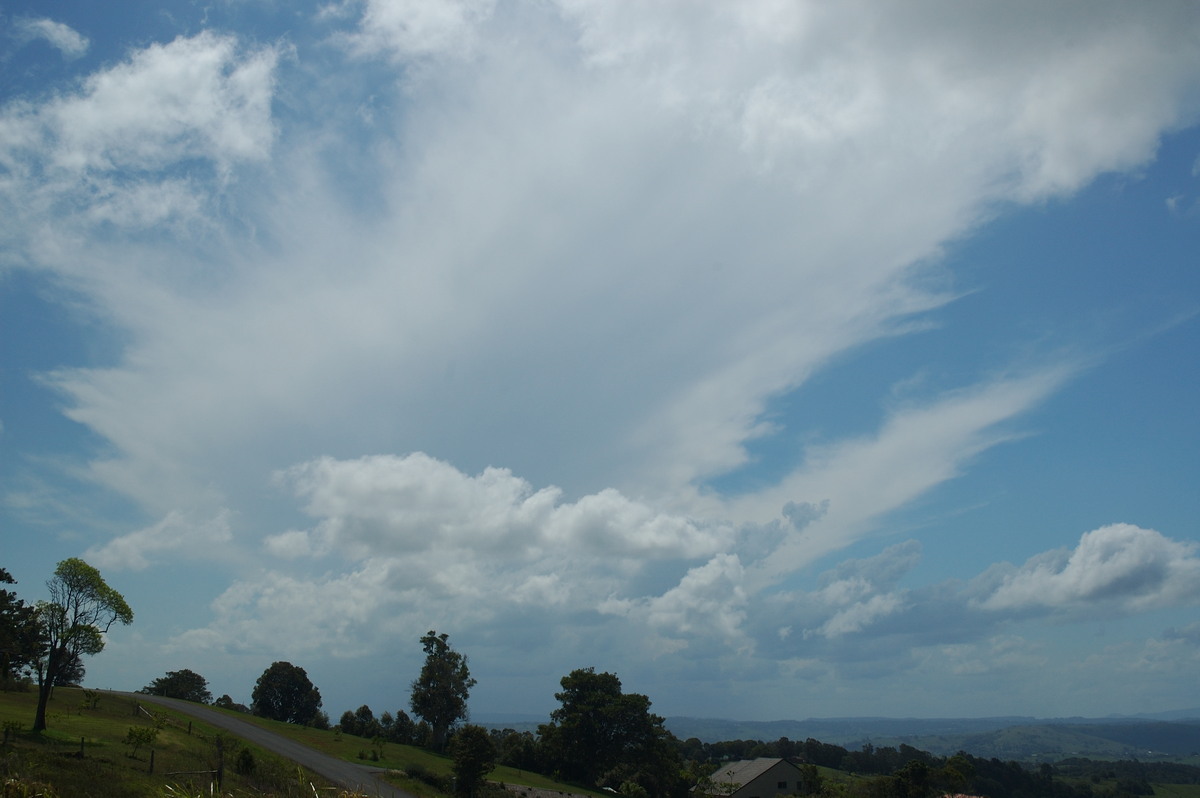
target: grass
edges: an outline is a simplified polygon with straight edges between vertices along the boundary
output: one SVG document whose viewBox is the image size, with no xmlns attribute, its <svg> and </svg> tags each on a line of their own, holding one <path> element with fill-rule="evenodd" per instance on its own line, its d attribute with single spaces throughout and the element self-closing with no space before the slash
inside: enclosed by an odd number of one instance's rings
<svg viewBox="0 0 1200 798">
<path fill-rule="evenodd" d="M 377 746 L 372 740 L 331 730 L 320 730 L 238 713 L 228 710 L 224 711 L 329 755 L 346 760 L 362 762 L 396 772 L 388 775 L 388 780 L 404 790 L 427 798 L 444 794 L 420 779 L 399 775 L 424 771 L 447 779 L 451 776 L 452 762 L 448 756 L 439 755 L 418 747 L 389 742 Z M 568 793 L 595 795 L 604 798 L 611 798 L 611 794 L 576 785 L 565 784 L 540 774 L 499 765 L 488 777 L 489 781 Z"/>
<path fill-rule="evenodd" d="M 8 732 L 0 760 L 0 781 L 6 796 L 42 795 L 78 798 L 123 798 L 213 795 L 214 772 L 220 758 L 216 744 L 220 738 L 225 752 L 221 796 L 273 795 L 282 798 L 337 794 L 327 783 L 284 759 L 162 706 L 147 705 L 154 718 L 139 710 L 137 700 L 100 693 L 94 705 L 81 689 L 57 688 L 47 711 L 47 730 L 38 735 L 30 732 L 36 709 L 37 692 L 0 692 L 0 725 Z M 136 754 L 125 741 L 131 729 L 159 729 L 152 745 L 142 745 Z M 248 749 L 254 764 L 252 772 L 238 773 L 236 765 L 240 751 Z"/>
<path fill-rule="evenodd" d="M 1156 798 L 1200 798 L 1200 785 L 1170 784 L 1160 784 L 1156 783 L 1152 785 Z"/>
<path fill-rule="evenodd" d="M 38 735 L 30 732 L 36 708 L 37 691 L 0 692 L 0 727 L 8 728 L 8 740 L 0 751 L 0 791 L 3 795 L 94 798 L 120 797 L 181 798 L 215 795 L 212 774 L 218 763 L 217 739 L 225 741 L 222 796 L 271 796 L 290 798 L 339 795 L 328 783 L 283 758 L 166 707 L 148 703 L 144 705 L 158 720 L 139 710 L 137 700 L 98 691 L 96 704 L 86 697 L 91 692 L 75 688 L 57 688 L 47 711 L 47 730 Z M 317 730 L 220 709 L 334 757 L 389 769 L 388 781 L 420 798 L 442 798 L 447 792 L 429 783 L 449 779 L 453 767 L 450 758 L 420 748 L 393 743 L 375 744 L 370 740 L 330 730 Z M 607 793 L 555 781 L 545 776 L 508 767 L 497 767 L 489 777 L 492 781 L 566 793 L 583 793 L 609 798 Z M 153 743 L 135 750 L 126 740 L 131 729 L 150 729 L 160 727 Z M 253 773 L 238 773 L 235 766 L 241 750 L 248 750 L 255 764 Z"/>
</svg>

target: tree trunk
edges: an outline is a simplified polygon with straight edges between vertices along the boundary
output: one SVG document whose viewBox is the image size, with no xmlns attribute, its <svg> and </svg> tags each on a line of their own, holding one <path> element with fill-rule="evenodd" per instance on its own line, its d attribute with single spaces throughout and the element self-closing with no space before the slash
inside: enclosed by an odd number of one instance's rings
<svg viewBox="0 0 1200 798">
<path fill-rule="evenodd" d="M 47 727 L 46 718 L 48 704 L 52 694 L 54 683 L 58 673 L 59 664 L 62 660 L 57 649 L 52 649 L 47 656 L 44 669 L 38 668 L 38 681 L 39 695 L 35 718 L 32 730 L 34 733 L 44 731 Z"/>
<path fill-rule="evenodd" d="M 47 708 L 53 683 L 45 681 L 39 684 L 39 694 L 35 718 L 32 730 L 34 733 L 44 731 L 47 727 L 46 720 Z"/>
</svg>

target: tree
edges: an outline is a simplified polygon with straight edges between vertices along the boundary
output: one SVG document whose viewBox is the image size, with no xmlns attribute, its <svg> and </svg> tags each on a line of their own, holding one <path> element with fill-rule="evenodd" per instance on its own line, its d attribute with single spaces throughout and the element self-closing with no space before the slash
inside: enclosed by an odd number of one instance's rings
<svg viewBox="0 0 1200 798">
<path fill-rule="evenodd" d="M 130 624 L 134 615 L 122 595 L 107 584 L 97 570 L 79 558 L 70 558 L 59 562 L 53 578 L 46 582 L 51 599 L 37 604 L 37 621 L 42 633 L 37 659 L 34 664 L 39 686 L 39 695 L 33 731 L 45 731 L 47 706 L 53 688 L 64 670 L 78 661 L 81 656 L 98 654 L 105 646 L 104 636 L 114 623 Z"/>
<path fill-rule="evenodd" d="M 207 686 L 207 682 L 205 678 L 189 669 L 184 669 L 177 671 L 167 672 L 165 676 L 156 679 L 140 691 L 145 694 L 169 697 L 205 704 L 212 703 L 212 696 Z"/>
<path fill-rule="evenodd" d="M 385 728 L 385 734 L 389 740 L 405 745 L 412 744 L 416 738 L 416 725 L 407 713 L 401 709 L 396 712 L 391 724 Z"/>
<path fill-rule="evenodd" d="M 0 687 L 6 688 L 13 682 L 24 675 L 25 669 L 33 664 L 41 645 L 42 631 L 37 621 L 36 608 L 27 605 L 12 591 L 0 589 Z M 0 584 L 16 584 L 16 581 L 6 569 L 0 568 Z"/>
<path fill-rule="evenodd" d="M 438 634 L 432 630 L 420 639 L 427 658 L 418 678 L 412 683 L 411 706 L 417 716 L 428 722 L 432 732 L 431 746 L 439 752 L 444 748 L 448 731 L 458 720 L 466 718 L 469 691 L 477 683 L 470 675 L 466 658 L 448 645 L 448 634 Z"/>
<path fill-rule="evenodd" d="M 252 712 L 256 715 L 286 722 L 307 725 L 317 719 L 322 702 L 319 691 L 308 678 L 304 669 L 287 662 L 277 661 L 267 668 L 257 681 L 252 694 Z"/>
<path fill-rule="evenodd" d="M 456 779 L 455 790 L 457 794 L 466 798 L 473 798 L 484 784 L 485 778 L 496 766 L 496 750 L 492 742 L 490 733 L 481 726 L 467 724 L 455 733 L 450 743 L 450 751 L 453 761 L 453 770 Z"/>
<path fill-rule="evenodd" d="M 213 702 L 213 706 L 220 708 L 227 709 L 244 713 L 250 713 L 250 709 L 243 704 L 235 702 L 228 694 L 224 694 Z"/>
<path fill-rule="evenodd" d="M 565 777 L 594 785 L 601 780 L 616 788 L 628 781 L 635 782 L 653 795 L 669 795 L 679 791 L 681 761 L 673 737 L 665 730 L 663 718 L 648 712 L 651 702 L 644 694 L 623 694 L 618 676 L 610 673 L 596 673 L 592 667 L 573 671 L 561 680 L 562 692 L 554 694 L 562 706 L 551 713 L 551 724 L 540 726 L 539 733 L 551 761 Z"/>
<path fill-rule="evenodd" d="M 136 758 L 139 749 L 144 745 L 153 745 L 157 738 L 160 729 L 154 727 L 129 727 L 126 737 L 124 742 L 132 747 L 131 757 Z"/>
<path fill-rule="evenodd" d="M 352 712 L 348 710 L 343 713 L 338 724 L 342 732 L 365 738 L 372 738 L 383 733 L 383 728 L 381 722 L 375 718 L 373 712 L 368 705 L 364 704 Z M 391 717 L 385 711 L 384 716 Z"/>
</svg>

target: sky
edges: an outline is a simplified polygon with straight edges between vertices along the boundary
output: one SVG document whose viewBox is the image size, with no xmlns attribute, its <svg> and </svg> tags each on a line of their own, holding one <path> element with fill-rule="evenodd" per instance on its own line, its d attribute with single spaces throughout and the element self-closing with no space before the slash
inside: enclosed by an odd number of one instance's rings
<svg viewBox="0 0 1200 798">
<path fill-rule="evenodd" d="M 172 669 L 200 672 L 214 694 L 249 703 L 255 679 L 278 659 L 304 667 L 334 720 L 346 709 L 405 710 L 427 630 L 443 631 L 471 665 L 474 715 L 548 715 L 562 676 L 584 666 L 615 673 L 661 715 L 760 720 L 836 717 L 1104 716 L 1200 707 L 1200 246 L 1200 8 L 1194 2 L 704 2 L 577 0 L 384 0 L 65 3 L 0 1 L 0 559 L 24 599 L 40 600 L 57 561 L 82 556 L 125 596 L 135 615 L 86 666 L 89 686 L 136 690 Z"/>
</svg>

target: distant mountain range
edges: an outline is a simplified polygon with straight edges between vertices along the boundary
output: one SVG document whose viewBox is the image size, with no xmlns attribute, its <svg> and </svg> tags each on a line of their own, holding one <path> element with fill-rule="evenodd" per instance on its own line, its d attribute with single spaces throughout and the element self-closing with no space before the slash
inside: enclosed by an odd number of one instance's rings
<svg viewBox="0 0 1200 798">
<path fill-rule="evenodd" d="M 776 741 L 783 736 L 799 742 L 810 738 L 856 750 L 868 743 L 877 747 L 907 745 L 943 756 L 962 750 L 975 756 L 1020 761 L 1052 761 L 1072 757 L 1104 759 L 1177 759 L 1200 756 L 1200 708 L 1160 713 L 1100 718 L 1079 717 L 1044 719 L 1022 716 L 941 719 L 860 717 L 755 722 L 705 718 L 667 717 L 664 725 L 679 739 L 697 738 L 705 742 L 740 740 Z M 488 727 L 533 731 L 548 719 L 535 716 L 482 715 L 473 721 Z"/>
</svg>

